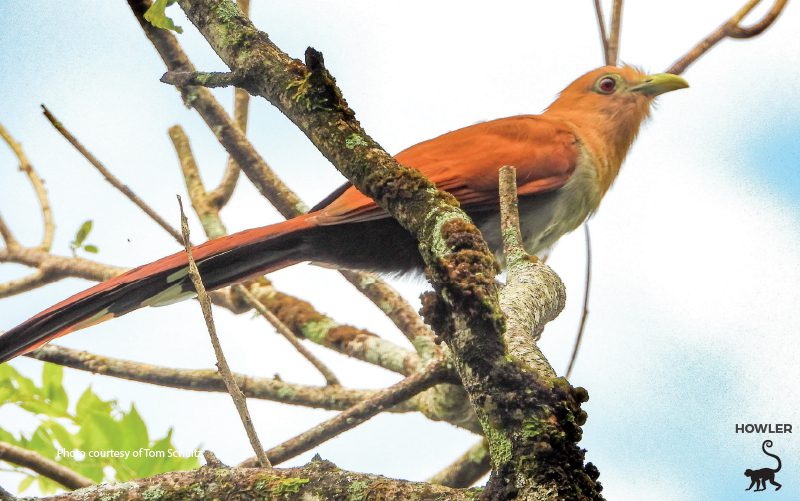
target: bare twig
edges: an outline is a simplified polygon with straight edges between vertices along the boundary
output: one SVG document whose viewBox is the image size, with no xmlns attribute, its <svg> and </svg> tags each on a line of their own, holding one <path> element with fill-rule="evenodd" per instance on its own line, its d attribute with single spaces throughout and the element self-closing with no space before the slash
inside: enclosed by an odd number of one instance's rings
<svg viewBox="0 0 800 501">
<path fill-rule="evenodd" d="M 215 369 L 178 369 L 114 358 L 48 344 L 26 355 L 31 358 L 101 375 L 178 389 L 207 392 L 226 392 L 226 387 Z M 234 378 L 244 394 L 248 397 L 313 408 L 342 411 L 377 394 L 374 390 L 349 389 L 335 386 L 322 387 L 288 383 L 277 379 L 257 377 L 234 373 Z M 411 412 L 419 410 L 415 404 L 408 403 L 399 405 L 389 410 L 391 412 Z"/>
<path fill-rule="evenodd" d="M 239 414 L 248 437 L 255 452 L 261 467 L 272 467 L 253 426 L 244 395 L 238 386 L 231 372 L 217 336 L 212 314 L 210 301 L 204 287 L 197 267 L 192 255 L 192 246 L 189 240 L 189 234 L 188 221 L 183 210 L 180 196 L 177 196 L 181 214 L 181 226 L 185 249 L 188 259 L 189 273 L 199 299 L 217 361 L 218 370 L 233 400 Z"/>
<path fill-rule="evenodd" d="M 398 404 L 424 391 L 440 382 L 449 370 L 444 361 L 434 361 L 421 371 L 380 392 L 373 397 L 358 404 L 332 418 L 297 436 L 271 449 L 267 453 L 275 465 L 298 455 L 359 425 L 390 407 Z M 238 466 L 248 467 L 254 465 L 254 458 L 249 458 Z"/>
<path fill-rule="evenodd" d="M 584 227 L 586 246 L 586 272 L 585 287 L 583 301 L 583 310 L 574 346 L 565 376 L 568 380 L 570 378 L 581 344 L 589 311 L 588 307 L 591 285 L 591 280 L 592 258 L 590 233 L 588 223 L 584 223 Z"/>
<path fill-rule="evenodd" d="M 610 65 L 608 38 L 601 4 L 600 0 L 594 0 L 594 6 L 597 19 L 603 52 L 604 60 L 606 65 Z"/>
<path fill-rule="evenodd" d="M 245 287 L 240 284 L 238 284 L 233 287 L 236 292 L 262 316 L 307 360 L 322 374 L 325 380 L 328 385 L 341 385 L 335 374 L 300 342 L 291 330 L 270 311 Z"/>
<path fill-rule="evenodd" d="M 93 166 L 94 166 L 109 183 L 122 193 L 154 221 L 172 236 L 177 242 L 182 243 L 181 234 L 162 218 L 140 198 L 126 185 L 118 179 L 95 157 L 59 122 L 46 107 L 42 105 L 43 112 L 45 116 L 59 133 Z"/>
<path fill-rule="evenodd" d="M 722 40 L 728 37 L 733 38 L 750 38 L 758 35 L 771 26 L 785 8 L 788 0 L 776 0 L 769 12 L 759 21 L 748 27 L 742 27 L 740 24 L 747 15 L 759 4 L 761 0 L 750 0 L 730 18 L 700 42 L 671 66 L 666 72 L 677 74 L 681 74 L 692 64 Z"/>
<path fill-rule="evenodd" d="M 211 239 L 226 235 L 227 231 L 219 216 L 219 211 L 217 207 L 209 202 L 203 182 L 186 134 L 180 126 L 176 125 L 168 129 L 169 136 L 172 141 L 177 154 L 192 206 L 203 225 L 206 235 Z"/>
<path fill-rule="evenodd" d="M 0 235 L 4 242 L 7 247 L 11 247 L 18 246 L 18 242 L 3 218 L 0 214 Z"/>
<path fill-rule="evenodd" d="M 488 446 L 485 439 L 481 439 L 461 456 L 445 468 L 427 480 L 431 483 L 442 485 L 455 488 L 465 488 L 472 485 L 489 472 L 491 467 Z"/>
<path fill-rule="evenodd" d="M 233 158 L 229 156 L 227 160 L 226 167 L 221 181 L 218 187 L 209 192 L 209 202 L 218 208 L 222 208 L 228 202 L 232 195 L 237 183 L 241 169 Z M 247 128 L 249 105 L 249 93 L 243 89 L 237 88 L 234 91 L 234 121 L 244 135 L 246 134 Z M 237 0 L 237 4 L 240 10 L 247 16 L 249 16 L 250 8 L 250 0 Z"/>
<path fill-rule="evenodd" d="M 95 484 L 94 482 L 80 474 L 62 465 L 33 451 L 29 450 L 4 442 L 0 442 L 0 460 L 15 464 L 29 469 L 45 477 L 55 481 L 67 488 L 72 490 L 90 486 Z"/>
<path fill-rule="evenodd" d="M 43 221 L 43 236 L 40 244 L 38 247 L 42 250 L 49 251 L 52 246 L 55 228 L 50 203 L 44 183 L 35 170 L 24 152 L 20 143 L 16 142 L 6 129 L 0 123 L 0 135 L 12 150 L 17 157 L 19 164 L 19 170 L 25 173 L 28 177 L 33 187 L 37 197 L 42 215 Z M 8 238 L 11 234 L 3 222 L 0 226 L 0 231 L 9 246 Z M 12 242 L 15 242 L 12 237 Z"/>
<path fill-rule="evenodd" d="M 623 1 L 621 0 L 614 0 L 612 10 L 612 15 L 610 32 L 608 37 L 607 56 L 607 64 L 612 65 L 617 65 L 619 52 L 619 42 L 620 38 Z"/>
</svg>

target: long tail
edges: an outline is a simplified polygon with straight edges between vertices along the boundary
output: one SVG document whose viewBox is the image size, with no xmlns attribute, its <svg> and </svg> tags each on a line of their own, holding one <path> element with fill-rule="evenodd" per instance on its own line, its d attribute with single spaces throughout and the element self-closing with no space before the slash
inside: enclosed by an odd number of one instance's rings
<svg viewBox="0 0 800 501">
<path fill-rule="evenodd" d="M 188 273 L 188 260 L 185 252 L 179 252 L 154 262 L 141 266 L 77 294 L 41 312 L 14 328 L 0 335 L 0 363 L 33 350 L 58 337 L 121 315 L 145 306 L 163 306 L 193 296 L 195 291 Z M 302 216 L 273 225 L 252 229 L 206 242 L 192 249 L 206 289 L 213 290 L 247 278 L 277 270 L 304 260 L 302 249 L 304 231 L 315 226 L 311 217 Z"/>
<path fill-rule="evenodd" d="M 776 455 L 767 451 L 768 446 L 770 449 L 773 445 L 773 442 L 770 440 L 765 440 L 762 444 L 762 451 L 767 455 L 777 460 L 778 464 L 777 468 L 773 470 L 776 474 L 781 469 L 782 465 L 781 458 Z"/>
</svg>

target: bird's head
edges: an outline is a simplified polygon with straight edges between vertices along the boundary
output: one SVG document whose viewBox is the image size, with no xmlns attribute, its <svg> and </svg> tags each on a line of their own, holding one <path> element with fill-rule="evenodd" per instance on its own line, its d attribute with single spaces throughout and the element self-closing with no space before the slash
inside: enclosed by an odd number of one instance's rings
<svg viewBox="0 0 800 501">
<path fill-rule="evenodd" d="M 596 69 L 584 74 L 566 87 L 548 109 L 546 114 L 564 119 L 574 124 L 597 141 L 596 149 L 603 148 L 597 153 L 603 154 L 618 168 L 638 132 L 640 125 L 649 115 L 651 105 L 655 97 L 667 92 L 688 87 L 688 83 L 682 78 L 676 75 L 665 73 L 648 75 L 636 67 L 626 65 L 621 67 L 607 66 Z"/>
</svg>

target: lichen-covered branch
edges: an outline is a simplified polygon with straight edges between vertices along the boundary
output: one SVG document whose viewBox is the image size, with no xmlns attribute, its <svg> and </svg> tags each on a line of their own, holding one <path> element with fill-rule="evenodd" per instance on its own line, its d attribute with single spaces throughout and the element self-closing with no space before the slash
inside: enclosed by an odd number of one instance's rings
<svg viewBox="0 0 800 501">
<path fill-rule="evenodd" d="M 333 372 L 327 366 L 305 347 L 290 329 L 284 324 L 269 310 L 244 286 L 238 284 L 234 286 L 234 291 L 242 296 L 243 299 L 274 327 L 276 331 L 284 337 L 293 347 L 299 353 L 312 365 L 316 368 L 324 378 L 327 385 L 340 385 L 340 382 Z"/>
<path fill-rule="evenodd" d="M 33 451 L 29 450 L 4 442 L 0 442 L 0 461 L 5 461 L 31 470 L 47 478 L 54 480 L 69 489 L 78 489 L 89 486 L 94 485 L 94 482 L 80 474 L 60 464 Z"/>
<path fill-rule="evenodd" d="M 171 368 L 99 355 L 49 344 L 38 349 L 25 356 L 87 372 L 155 385 L 186 390 L 209 392 L 226 392 L 225 386 L 215 370 L 205 369 L 185 369 Z M 364 390 L 350 389 L 334 386 L 321 387 L 289 383 L 276 379 L 257 377 L 234 373 L 234 378 L 242 392 L 249 398 L 263 399 L 293 405 L 331 410 L 345 410 L 360 402 L 377 394 L 376 390 Z M 418 410 L 413 400 L 387 410 L 391 412 L 412 412 Z"/>
<path fill-rule="evenodd" d="M 681 74 L 692 64 L 725 38 L 750 38 L 760 34 L 772 25 L 785 8 L 788 0 L 776 0 L 771 8 L 759 22 L 747 27 L 740 26 L 743 20 L 762 0 L 747 0 L 749 1 L 731 17 L 684 55 L 666 71 L 675 74 Z"/>
<path fill-rule="evenodd" d="M 387 409 L 411 398 L 444 380 L 448 373 L 447 364 L 442 361 L 434 361 L 421 371 L 381 391 L 372 397 L 357 404 L 336 416 L 267 451 L 274 464 L 278 464 L 331 439 L 338 435 L 355 427 Z M 254 457 L 243 462 L 240 466 L 254 466 Z"/>
<path fill-rule="evenodd" d="M 212 499 L 234 499 L 242 501 L 293 499 L 358 500 L 391 500 L 412 499 L 420 501 L 459 501 L 476 500 L 480 498 L 480 491 L 476 489 L 461 490 L 425 483 L 396 480 L 376 475 L 358 473 L 341 470 L 329 462 L 316 458 L 303 467 L 282 469 L 205 467 L 190 471 L 173 472 L 133 481 L 105 484 L 45 498 L 52 501 L 103 501 L 112 499 L 116 501 L 170 499 L 189 501 L 204 501 Z"/>
<path fill-rule="evenodd" d="M 307 207 L 274 173 L 264 159 L 255 150 L 242 131 L 213 96 L 209 90 L 199 86 L 183 86 L 178 88 L 186 104 L 196 110 L 230 155 L 262 194 L 286 217 L 292 217 L 306 211 Z M 169 71 L 178 71 L 195 72 L 194 67 L 172 34 L 167 31 L 156 28 L 144 19 L 144 14 L 151 5 L 150 0 L 129 0 L 128 3 L 146 35 L 158 52 Z"/>
<path fill-rule="evenodd" d="M 578 492 L 598 497 L 599 486 L 594 482 L 596 470 L 584 468 L 582 451 L 574 444 L 580 439 L 581 402 L 586 393 L 574 390 L 563 380 L 540 377 L 529 365 L 508 355 L 504 338 L 504 322 L 495 282 L 496 264 L 483 239 L 451 195 L 439 191 L 418 172 L 398 165 L 361 127 L 324 64 L 321 53 L 308 48 L 304 64 L 283 53 L 228 0 L 179 0 L 179 4 L 231 70 L 248 76 L 244 85 L 253 94 L 265 97 L 299 127 L 315 145 L 358 189 L 374 199 L 418 239 L 428 278 L 438 295 L 427 295 L 424 307 L 428 318 L 451 349 L 456 366 L 489 441 L 494 467 L 491 496 L 502 497 L 518 492 L 569 496 Z M 538 322 L 548 320 L 548 310 L 533 315 Z M 547 291 L 550 299 L 563 295 L 563 291 Z"/>
</svg>

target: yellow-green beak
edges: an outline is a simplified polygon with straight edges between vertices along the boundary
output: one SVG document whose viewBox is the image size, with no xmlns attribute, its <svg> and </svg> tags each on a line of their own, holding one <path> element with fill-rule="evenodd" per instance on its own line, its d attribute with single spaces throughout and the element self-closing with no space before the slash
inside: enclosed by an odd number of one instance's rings
<svg viewBox="0 0 800 501">
<path fill-rule="evenodd" d="M 689 87 L 688 82 L 680 76 L 668 73 L 661 73 L 657 74 L 649 75 L 642 80 L 643 81 L 629 90 L 639 92 L 650 97 L 654 97 L 667 92 Z"/>
</svg>

